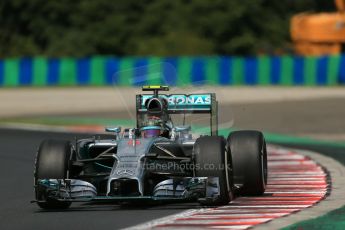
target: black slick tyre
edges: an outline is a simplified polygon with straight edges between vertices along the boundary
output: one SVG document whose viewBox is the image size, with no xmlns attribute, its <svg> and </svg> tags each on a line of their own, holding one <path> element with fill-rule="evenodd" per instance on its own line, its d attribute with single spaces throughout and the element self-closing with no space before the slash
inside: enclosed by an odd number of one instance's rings
<svg viewBox="0 0 345 230">
<path fill-rule="evenodd" d="M 267 181 L 267 154 L 266 145 L 264 137 L 262 133 L 258 131 L 237 131 L 230 133 L 227 140 L 230 151 L 232 157 L 233 169 L 234 185 L 240 188 L 239 192 L 243 195 L 262 195 L 266 189 Z"/>
<path fill-rule="evenodd" d="M 194 146 L 194 153 L 193 151 L 196 166 L 195 175 L 197 177 L 218 177 L 219 181 L 219 195 L 217 199 L 207 200 L 199 199 L 199 202 L 203 205 L 210 205 L 215 206 L 228 204 L 232 198 L 232 187 L 231 170 L 228 170 L 227 165 L 231 164 L 228 158 L 228 154 L 226 151 L 226 143 L 223 137 L 213 136 L 205 136 L 197 139 Z M 211 167 L 205 167 L 206 165 Z"/>
<path fill-rule="evenodd" d="M 35 182 L 35 196 L 39 206 L 44 209 L 63 209 L 68 208 L 71 204 L 71 202 L 63 201 L 59 201 L 48 197 L 47 190 L 43 187 L 38 185 L 38 180 L 43 179 L 64 179 L 68 178 L 68 171 L 70 162 L 70 158 L 72 153 L 72 147 L 69 141 L 53 140 L 44 140 L 41 144 L 37 153 L 35 164 L 34 180 Z"/>
</svg>

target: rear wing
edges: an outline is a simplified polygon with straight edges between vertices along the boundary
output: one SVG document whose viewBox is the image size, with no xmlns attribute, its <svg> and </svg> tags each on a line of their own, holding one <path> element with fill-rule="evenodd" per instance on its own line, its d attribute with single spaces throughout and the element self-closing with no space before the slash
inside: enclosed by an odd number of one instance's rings
<svg viewBox="0 0 345 230">
<path fill-rule="evenodd" d="M 218 135 L 218 104 L 215 93 L 206 93 L 204 94 L 159 94 L 158 97 L 164 99 L 168 102 L 167 111 L 165 111 L 169 114 L 210 114 L 210 121 L 211 135 Z M 141 94 L 136 96 L 136 106 L 137 116 L 147 112 L 146 101 L 154 97 L 154 94 Z"/>
</svg>

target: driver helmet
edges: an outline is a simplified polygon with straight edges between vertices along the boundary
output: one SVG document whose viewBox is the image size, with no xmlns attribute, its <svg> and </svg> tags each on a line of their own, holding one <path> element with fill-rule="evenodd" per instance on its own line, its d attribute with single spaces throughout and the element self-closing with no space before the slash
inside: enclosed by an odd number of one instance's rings
<svg viewBox="0 0 345 230">
<path fill-rule="evenodd" d="M 153 116 L 149 116 L 151 117 L 148 117 L 146 122 L 145 122 L 144 126 L 140 128 L 141 136 L 145 138 L 156 137 L 161 135 L 163 131 L 162 125 L 162 121 L 159 117 Z"/>
</svg>

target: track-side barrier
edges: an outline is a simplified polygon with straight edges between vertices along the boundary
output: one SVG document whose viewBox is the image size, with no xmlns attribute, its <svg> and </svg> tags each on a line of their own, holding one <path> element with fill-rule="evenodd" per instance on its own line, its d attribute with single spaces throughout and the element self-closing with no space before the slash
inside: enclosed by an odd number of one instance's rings
<svg viewBox="0 0 345 230">
<path fill-rule="evenodd" d="M 225 56 L 167 57 L 130 57 L 96 56 L 85 58 L 47 58 L 41 57 L 19 58 L 12 58 L 0 60 L 0 87 L 33 86 L 104 86 L 108 85 L 125 86 L 134 86 L 158 84 L 164 84 L 178 86 L 207 84 L 212 85 L 296 85 L 314 86 L 319 85 L 336 85 L 345 84 L 345 54 L 336 56 L 305 57 L 299 56 L 268 56 L 246 57 Z"/>
</svg>

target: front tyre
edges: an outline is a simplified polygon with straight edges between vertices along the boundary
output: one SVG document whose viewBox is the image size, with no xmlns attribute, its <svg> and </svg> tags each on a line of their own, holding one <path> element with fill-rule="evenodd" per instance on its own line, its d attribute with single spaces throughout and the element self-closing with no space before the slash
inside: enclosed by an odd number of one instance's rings
<svg viewBox="0 0 345 230">
<path fill-rule="evenodd" d="M 229 134 L 227 141 L 229 146 L 232 158 L 233 168 L 234 182 L 235 186 L 240 188 L 241 195 L 262 195 L 265 191 L 267 183 L 267 154 L 266 143 L 264 137 L 262 133 L 258 131 L 236 131 Z"/>
<path fill-rule="evenodd" d="M 48 193 L 44 187 L 38 184 L 39 179 L 64 179 L 68 178 L 68 171 L 71 157 L 72 153 L 72 147 L 69 141 L 53 140 L 46 140 L 41 143 L 38 151 L 36 156 L 34 177 L 35 189 L 35 196 L 39 206 L 44 209 L 63 209 L 68 208 L 71 204 L 71 202 L 65 201 L 59 201 L 50 197 Z"/>
<path fill-rule="evenodd" d="M 213 136 L 205 136 L 197 139 L 194 145 L 194 157 L 196 166 L 195 175 L 197 177 L 217 177 L 219 181 L 219 195 L 217 199 L 213 200 L 206 200 L 200 199 L 199 202 L 203 205 L 224 205 L 228 204 L 231 200 L 232 196 L 232 178 L 231 171 L 228 167 L 231 163 L 228 154 L 226 150 L 226 143 L 223 137 Z M 214 167 L 206 168 L 206 164 Z"/>
</svg>

